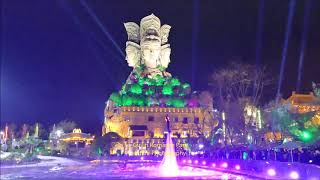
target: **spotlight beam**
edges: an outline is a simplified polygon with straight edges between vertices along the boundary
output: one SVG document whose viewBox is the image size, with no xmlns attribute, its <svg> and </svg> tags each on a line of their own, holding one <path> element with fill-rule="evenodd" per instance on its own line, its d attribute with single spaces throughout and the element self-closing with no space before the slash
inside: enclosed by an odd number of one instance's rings
<svg viewBox="0 0 320 180">
<path fill-rule="evenodd" d="M 101 29 L 102 31 L 108 38 L 113 44 L 124 59 L 125 56 L 121 49 L 115 41 L 111 35 L 107 30 L 102 24 L 98 18 L 95 14 L 89 7 L 85 1 L 86 0 L 80 0 L 81 4 L 86 10 L 96 23 Z"/>
<path fill-rule="evenodd" d="M 280 69 L 280 75 L 278 83 L 277 96 L 277 103 L 279 100 L 281 89 L 283 78 L 284 70 L 286 62 L 287 56 L 288 45 L 289 39 L 291 32 L 291 28 L 293 19 L 294 11 L 295 13 L 295 8 L 296 0 L 292 0 L 291 2 L 290 0 L 289 8 L 288 21 L 287 19 L 286 31 L 285 36 L 283 49 L 282 53 L 282 57 Z"/>
<path fill-rule="evenodd" d="M 310 10 L 311 4 L 311 0 L 307 0 L 305 4 L 304 14 L 304 18 L 302 34 L 301 41 L 301 45 L 299 59 L 298 74 L 296 87 L 296 91 L 299 92 L 300 90 L 301 84 L 302 70 L 304 59 L 305 50 L 307 38 L 308 29 L 309 21 Z"/>
</svg>

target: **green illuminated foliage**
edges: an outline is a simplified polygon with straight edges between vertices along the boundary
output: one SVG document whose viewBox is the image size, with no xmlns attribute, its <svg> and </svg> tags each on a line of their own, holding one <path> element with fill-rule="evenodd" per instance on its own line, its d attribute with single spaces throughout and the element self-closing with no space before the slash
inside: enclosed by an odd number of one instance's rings
<svg viewBox="0 0 320 180">
<path fill-rule="evenodd" d="M 112 101 L 118 106 L 122 105 L 121 104 L 121 97 L 117 92 L 116 94 L 115 92 L 111 94 L 110 99 Z"/>
<path fill-rule="evenodd" d="M 138 83 L 140 86 L 144 85 L 145 81 L 143 78 L 139 78 Z"/>
<path fill-rule="evenodd" d="M 162 94 L 165 95 L 172 95 L 173 93 L 172 87 L 169 85 L 164 85 L 162 90 Z"/>
<path fill-rule="evenodd" d="M 186 83 L 185 83 L 181 86 L 185 89 L 186 89 L 190 87 L 190 85 Z"/>
<path fill-rule="evenodd" d="M 179 86 L 181 84 L 179 80 L 175 78 L 172 78 L 171 81 L 171 85 L 174 86 Z"/>
<path fill-rule="evenodd" d="M 159 74 L 152 77 L 149 77 L 144 74 L 144 67 L 141 66 L 135 69 L 135 70 L 127 81 L 122 87 L 120 93 L 114 93 L 110 96 L 110 100 L 114 102 L 116 106 L 155 106 L 164 105 L 167 107 L 177 107 L 181 108 L 186 106 L 190 93 L 190 85 L 186 83 L 182 84 L 179 79 L 170 77 L 164 77 Z"/>
<path fill-rule="evenodd" d="M 168 99 L 166 102 L 166 106 L 171 107 L 173 104 L 173 100 L 172 99 Z"/>
<path fill-rule="evenodd" d="M 313 139 L 311 138 L 313 137 L 311 132 L 306 131 L 302 131 L 301 136 L 300 137 L 302 141 L 307 142 Z"/>
<path fill-rule="evenodd" d="M 142 99 L 138 99 L 136 105 L 139 106 L 144 106 L 145 104 L 145 103 Z"/>
<path fill-rule="evenodd" d="M 146 84 L 150 86 L 155 85 L 155 81 L 153 79 L 149 78 L 148 78 L 145 80 Z"/>
<path fill-rule="evenodd" d="M 155 76 L 155 82 L 156 80 L 155 85 L 158 86 L 162 86 L 165 81 L 165 78 L 158 74 Z"/>
<path fill-rule="evenodd" d="M 185 103 L 186 104 L 184 100 L 180 99 L 174 99 L 172 103 L 173 106 L 179 108 L 185 107 Z"/>
<path fill-rule="evenodd" d="M 134 94 L 141 94 L 142 92 L 142 87 L 138 84 L 133 84 L 130 89 L 130 91 Z"/>
<path fill-rule="evenodd" d="M 122 97 L 122 105 L 125 106 L 132 106 L 133 102 L 133 98 L 129 96 L 126 95 Z"/>
<path fill-rule="evenodd" d="M 147 89 L 145 93 L 146 95 L 150 95 L 154 94 L 154 90 L 150 89 Z"/>
</svg>

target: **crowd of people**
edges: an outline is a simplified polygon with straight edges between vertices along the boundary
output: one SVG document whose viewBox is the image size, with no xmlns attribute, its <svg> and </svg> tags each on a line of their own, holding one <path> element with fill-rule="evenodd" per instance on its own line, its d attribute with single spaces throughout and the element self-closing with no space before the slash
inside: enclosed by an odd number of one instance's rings
<svg viewBox="0 0 320 180">
<path fill-rule="evenodd" d="M 316 147 L 318 148 L 309 148 L 293 149 L 293 150 L 281 148 L 282 149 L 260 150 L 238 150 L 226 149 L 220 150 L 213 152 L 208 152 L 201 155 L 203 158 L 220 159 L 232 159 L 255 160 L 266 160 L 270 161 L 291 162 L 296 162 L 313 164 L 320 165 L 320 147 Z"/>
</svg>

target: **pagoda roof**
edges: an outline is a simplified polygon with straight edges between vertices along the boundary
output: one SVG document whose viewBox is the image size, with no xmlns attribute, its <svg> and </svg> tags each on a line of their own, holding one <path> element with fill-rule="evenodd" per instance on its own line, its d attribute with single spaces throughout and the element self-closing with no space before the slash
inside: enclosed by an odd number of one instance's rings
<svg viewBox="0 0 320 180">
<path fill-rule="evenodd" d="M 93 138 L 90 134 L 84 133 L 76 133 L 72 132 L 72 133 L 63 134 L 60 139 L 64 141 L 92 141 L 93 139 Z"/>
<path fill-rule="evenodd" d="M 309 94 L 299 94 L 295 92 L 292 92 L 292 95 L 285 101 L 288 102 L 292 104 L 299 104 L 316 105 L 320 105 L 320 98 L 316 97 L 311 91 Z"/>
</svg>

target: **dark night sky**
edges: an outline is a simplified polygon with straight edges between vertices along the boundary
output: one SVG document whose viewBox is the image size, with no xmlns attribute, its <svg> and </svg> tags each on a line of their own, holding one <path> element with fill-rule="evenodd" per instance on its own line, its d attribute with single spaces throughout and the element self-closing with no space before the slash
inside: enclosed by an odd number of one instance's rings
<svg viewBox="0 0 320 180">
<path fill-rule="evenodd" d="M 1 124 L 14 122 L 18 124 L 39 122 L 49 125 L 67 118 L 75 120 L 85 131 L 100 132 L 103 116 L 104 105 L 111 92 L 119 89 L 131 70 L 118 50 L 81 3 L 81 1 L 1 0 Z M 256 63 L 255 58 L 259 8 L 259 0 L 233 0 L 217 1 L 213 0 L 201 1 L 198 5 L 198 17 L 194 17 L 194 2 L 182 0 L 170 1 L 105 1 L 92 0 L 86 2 L 119 47 L 124 52 L 127 36 L 123 23 L 129 21 L 140 22 L 141 18 L 153 12 L 165 23 L 172 26 L 169 39 L 172 48 L 171 61 L 168 71 L 184 81 L 191 82 L 193 69 L 196 76 L 193 89 L 198 90 L 208 89 L 208 80 L 210 73 L 216 69 L 225 66 L 226 62 L 234 57 L 238 57 L 247 62 Z M 281 56 L 288 13 L 288 7 L 289 1 L 269 0 L 265 2 L 263 17 L 263 26 L 261 38 L 261 63 L 267 65 L 275 75 L 279 74 Z M 311 81 L 320 81 L 320 1 L 313 0 L 311 5 L 302 80 L 302 89 L 306 91 L 311 90 Z M 285 68 L 282 92 L 286 98 L 295 89 L 304 13 L 305 1 L 299 0 L 296 5 L 289 45 L 287 62 Z M 192 45 L 194 41 L 196 62 L 192 68 Z M 197 34 L 198 38 L 193 38 L 191 34 Z M 192 33 L 196 28 L 198 33 Z"/>
</svg>

